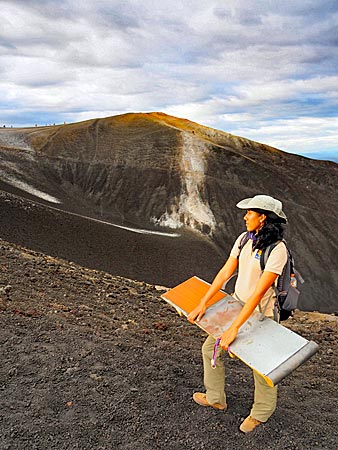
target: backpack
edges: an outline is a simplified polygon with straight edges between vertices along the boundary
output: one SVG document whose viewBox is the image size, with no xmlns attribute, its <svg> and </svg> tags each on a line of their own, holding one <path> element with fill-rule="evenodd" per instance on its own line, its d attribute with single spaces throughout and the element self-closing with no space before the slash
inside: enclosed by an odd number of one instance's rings
<svg viewBox="0 0 338 450">
<path fill-rule="evenodd" d="M 304 280 L 298 271 L 294 268 L 294 259 L 284 239 L 283 239 L 270 245 L 263 250 L 260 256 L 260 267 L 262 272 L 263 272 L 269 256 L 274 248 L 281 242 L 285 244 L 287 251 L 287 261 L 282 271 L 281 275 L 278 276 L 277 281 L 274 285 L 276 300 L 274 310 L 274 319 L 281 321 L 285 320 L 292 316 L 294 311 L 298 306 L 298 300 L 300 293 L 297 287 L 297 283 L 304 283 Z M 250 233 L 246 232 L 242 238 L 239 245 L 239 253 L 250 238 Z"/>
</svg>

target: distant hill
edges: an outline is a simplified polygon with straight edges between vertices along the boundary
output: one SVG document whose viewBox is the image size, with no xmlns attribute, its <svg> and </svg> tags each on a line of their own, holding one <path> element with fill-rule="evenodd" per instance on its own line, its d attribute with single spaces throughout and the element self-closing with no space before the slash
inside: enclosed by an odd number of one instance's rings
<svg viewBox="0 0 338 450">
<path fill-rule="evenodd" d="M 235 237 L 244 229 L 243 214 L 234 205 L 241 199 L 263 192 L 281 199 L 289 219 L 287 240 L 294 254 L 299 269 L 306 281 L 302 288 L 301 305 L 302 309 L 329 312 L 337 311 L 338 276 L 337 271 L 337 243 L 338 165 L 332 162 L 308 159 L 185 120 L 159 113 L 130 114 L 58 126 L 0 130 L 0 189 L 8 194 L 1 196 L 3 214 L 0 223 L 1 236 L 9 241 L 28 246 L 94 267 L 148 282 L 172 285 L 182 280 L 193 272 L 211 279 L 227 256 Z M 116 225 L 112 226 L 78 216 L 86 216 Z M 27 200 L 40 203 L 45 207 L 34 208 Z M 39 213 L 32 222 L 32 208 Z M 13 195 L 27 199 L 19 203 Z M 73 214 L 58 213 L 50 207 Z M 106 238 L 98 244 L 102 232 Z M 61 245 L 62 235 L 68 245 Z M 81 237 L 85 240 L 81 248 L 79 243 Z M 95 244 L 101 247 L 95 255 Z M 113 255 L 108 252 L 111 247 L 115 250 Z"/>
</svg>

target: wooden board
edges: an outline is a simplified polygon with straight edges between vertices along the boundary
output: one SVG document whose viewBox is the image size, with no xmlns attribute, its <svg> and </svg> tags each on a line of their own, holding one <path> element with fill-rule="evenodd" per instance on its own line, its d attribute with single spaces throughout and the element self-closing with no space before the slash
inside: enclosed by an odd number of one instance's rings
<svg viewBox="0 0 338 450">
<path fill-rule="evenodd" d="M 272 386 L 276 384 L 311 357 L 318 350 L 318 346 L 315 342 L 307 340 L 296 333 L 284 327 L 271 319 L 264 317 L 263 321 L 260 313 L 255 311 L 240 329 L 236 339 L 230 346 L 231 354 L 237 357 L 258 373 Z M 242 308 L 242 304 L 227 293 L 219 291 L 211 300 L 205 314 L 201 320 L 194 323 L 216 339 L 229 327 Z M 161 297 L 170 304 L 181 314 L 187 316 L 198 304 L 211 285 L 197 277 L 192 277 L 164 294 Z"/>
</svg>

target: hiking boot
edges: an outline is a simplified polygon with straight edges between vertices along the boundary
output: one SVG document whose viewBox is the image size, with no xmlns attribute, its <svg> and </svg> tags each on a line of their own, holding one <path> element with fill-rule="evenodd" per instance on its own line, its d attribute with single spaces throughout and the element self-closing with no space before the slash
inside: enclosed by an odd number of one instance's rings
<svg viewBox="0 0 338 450">
<path fill-rule="evenodd" d="M 213 408 L 217 410 L 225 411 L 227 408 L 227 404 L 223 405 L 219 403 L 210 404 L 207 400 L 206 398 L 206 394 L 204 393 L 198 393 L 198 392 L 193 394 L 193 400 L 198 404 L 202 406 L 208 406 Z"/>
<path fill-rule="evenodd" d="M 263 423 L 250 416 L 248 416 L 242 423 L 239 428 L 241 432 L 247 433 L 251 432 L 258 426 Z"/>
</svg>

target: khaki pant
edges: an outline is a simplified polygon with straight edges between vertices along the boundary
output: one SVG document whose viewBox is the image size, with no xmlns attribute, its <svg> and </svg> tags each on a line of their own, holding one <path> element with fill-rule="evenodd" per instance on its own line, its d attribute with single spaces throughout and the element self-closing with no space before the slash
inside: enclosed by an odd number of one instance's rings
<svg viewBox="0 0 338 450">
<path fill-rule="evenodd" d="M 213 354 L 215 339 L 209 335 L 202 347 L 202 352 L 204 368 L 204 383 L 206 391 L 206 398 L 209 403 L 217 403 L 226 404 L 225 385 L 225 370 L 223 358 L 222 357 L 225 352 L 220 346 L 218 349 L 215 370 L 211 366 L 211 361 Z M 277 387 L 270 387 L 263 378 L 253 371 L 255 387 L 254 398 L 254 402 L 250 414 L 254 418 L 262 422 L 266 422 L 276 409 L 277 397 Z"/>
</svg>

